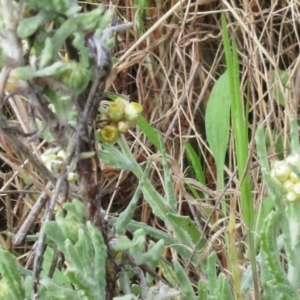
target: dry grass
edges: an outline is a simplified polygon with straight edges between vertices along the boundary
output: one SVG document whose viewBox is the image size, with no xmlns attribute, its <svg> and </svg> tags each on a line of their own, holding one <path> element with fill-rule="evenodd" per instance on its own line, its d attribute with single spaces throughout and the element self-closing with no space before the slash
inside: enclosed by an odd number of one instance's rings
<svg viewBox="0 0 300 300">
<path fill-rule="evenodd" d="M 257 209 L 266 195 L 260 176 L 260 171 L 255 152 L 254 135 L 258 123 L 264 123 L 268 133 L 270 159 L 286 154 L 289 113 L 297 110 L 299 94 L 298 54 L 299 50 L 299 1 L 204 1 L 148 1 L 148 15 L 144 14 L 143 25 L 139 28 L 135 25 L 132 30 L 116 36 L 117 46 L 114 55 L 116 59 L 112 73 L 107 82 L 106 89 L 114 93 L 127 95 L 132 99 L 137 99 L 143 105 L 145 118 L 164 134 L 167 151 L 171 159 L 171 174 L 179 204 L 179 214 L 190 214 L 200 226 L 204 226 L 207 209 L 211 210 L 218 195 L 215 167 L 206 139 L 204 118 L 206 104 L 215 81 L 226 69 L 221 35 L 220 14 L 224 12 L 227 19 L 230 35 L 236 38 L 239 52 L 241 79 L 245 105 L 249 104 L 249 130 L 251 138 L 249 142 L 249 164 L 253 184 L 252 189 Z M 12 242 L 3 235 L 3 231 L 18 232 L 39 195 L 43 192 L 47 195 L 51 195 L 51 188 L 45 186 L 44 179 L 38 176 L 33 166 L 2 140 L 0 156 L 1 164 L 1 190 L 0 195 L 1 243 L 9 249 L 13 248 Z M 124 171 L 119 171 L 103 164 L 103 207 L 111 214 L 116 214 L 122 211 L 129 201 L 137 185 L 136 178 Z M 126 136 L 137 160 L 142 164 L 148 159 L 154 164 L 150 176 L 157 189 L 163 193 L 164 186 L 160 156 L 142 133 L 137 129 Z M 187 162 L 183 145 L 185 141 L 190 142 L 203 159 L 208 191 L 211 199 L 195 199 L 187 192 L 185 183 L 192 182 L 201 192 L 202 186 L 193 181 L 191 169 Z M 25 99 L 17 96 L 9 100 L 7 108 L 11 115 L 11 122 L 18 123 L 25 133 L 30 131 Z M 206 254 L 212 249 L 218 250 L 222 264 L 226 269 L 226 256 L 223 248 L 225 228 L 214 225 L 207 237 L 212 242 Z M 134 21 L 136 7 L 132 1 L 114 1 L 114 11 L 117 22 Z M 236 242 L 239 248 L 240 268 L 244 269 L 247 263 L 244 248 L 246 243 L 239 205 L 235 207 L 238 233 Z M 156 226 L 163 226 L 153 216 L 146 202 L 141 201 L 139 208 L 135 216 L 136 220 Z M 227 179 L 231 178 L 236 167 L 233 139 L 231 137 L 225 171 Z M 226 195 L 228 201 L 236 199 L 238 204 L 239 194 L 237 180 L 234 175 Z M 33 143 L 28 144 L 28 148 L 39 156 L 47 149 L 42 139 L 39 144 Z M 275 88 L 284 94 L 285 107 L 281 106 L 274 97 Z M 279 70 L 284 70 L 290 79 L 286 87 L 281 84 Z M 38 231 L 43 214 L 41 213 L 30 230 L 31 235 Z M 31 247 L 25 243 L 17 250 L 24 253 L 24 263 Z M 277 153 L 276 143 L 279 139 L 283 140 L 283 153 Z M 214 221 L 222 226 L 222 214 L 215 213 Z M 272 71 L 275 79 L 271 80 Z"/>
</svg>

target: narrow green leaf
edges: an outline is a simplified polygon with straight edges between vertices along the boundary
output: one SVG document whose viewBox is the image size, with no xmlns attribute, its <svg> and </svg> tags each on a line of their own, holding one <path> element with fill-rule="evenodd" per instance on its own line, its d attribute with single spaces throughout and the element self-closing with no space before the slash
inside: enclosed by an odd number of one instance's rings
<svg viewBox="0 0 300 300">
<path fill-rule="evenodd" d="M 184 270 L 183 268 L 178 261 L 173 260 L 172 262 L 173 262 L 175 273 L 178 279 L 178 283 L 180 283 L 180 287 L 185 297 L 185 299 L 194 300 L 196 300 L 196 297 L 192 287 L 191 282 Z"/>
<path fill-rule="evenodd" d="M 149 124 L 143 116 L 140 116 L 138 120 L 137 124 L 153 145 L 158 149 L 160 144 L 157 131 Z"/>
<path fill-rule="evenodd" d="M 172 184 L 170 171 L 167 160 L 167 155 L 166 150 L 161 136 L 158 132 L 158 135 L 160 143 L 160 149 L 162 156 L 162 161 L 164 173 L 164 181 L 165 185 L 167 202 L 168 202 L 175 212 L 177 209 L 177 199 L 174 190 L 173 184 Z"/>
<path fill-rule="evenodd" d="M 192 147 L 190 143 L 186 142 L 184 142 L 184 145 L 188 160 L 192 163 L 191 164 L 192 168 L 196 176 L 196 179 L 201 183 L 205 184 L 205 178 L 203 170 L 201 163 L 201 161 L 193 147 Z"/>
<path fill-rule="evenodd" d="M 278 103 L 284 107 L 285 105 L 285 96 L 283 93 L 285 90 L 289 80 L 289 77 L 287 73 L 283 70 L 271 70 L 268 75 L 270 87 L 271 94 L 272 94 L 275 100 Z M 283 88 L 282 90 L 280 86 L 282 83 Z M 280 83 L 278 81 L 279 79 Z"/>
<path fill-rule="evenodd" d="M 144 30 L 144 22 L 143 20 L 144 12 L 147 6 L 147 1 L 143 0 L 134 0 L 134 7 L 135 17 L 135 21 L 139 34 L 142 35 Z"/>
</svg>

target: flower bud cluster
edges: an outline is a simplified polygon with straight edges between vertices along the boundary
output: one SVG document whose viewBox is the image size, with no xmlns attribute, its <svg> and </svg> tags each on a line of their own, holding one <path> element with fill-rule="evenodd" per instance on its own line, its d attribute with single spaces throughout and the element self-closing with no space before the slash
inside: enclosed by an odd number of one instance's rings
<svg viewBox="0 0 300 300">
<path fill-rule="evenodd" d="M 300 154 L 290 154 L 285 160 L 281 161 L 277 161 L 275 162 L 271 171 L 271 176 L 278 181 L 286 192 L 286 197 L 287 201 L 292 202 L 300 202 L 300 178 L 292 170 L 291 166 L 292 166 L 300 170 Z"/>
<path fill-rule="evenodd" d="M 120 97 L 115 100 L 115 101 L 110 103 L 107 108 L 105 112 L 100 114 L 98 117 L 98 128 L 96 132 L 101 141 L 112 144 L 116 142 L 121 134 L 125 134 L 130 128 L 136 125 L 137 121 L 143 110 L 142 106 L 138 103 L 134 102 L 130 102 L 127 100 Z"/>
<path fill-rule="evenodd" d="M 42 154 L 41 157 L 41 158 L 45 165 L 50 171 L 54 171 L 58 172 L 60 170 L 61 166 L 66 158 L 67 156 L 66 152 L 63 150 L 56 152 L 55 154 L 55 151 L 48 151 Z M 69 182 L 70 183 L 75 183 L 77 180 L 77 173 L 73 172 L 69 172 L 68 175 L 67 179 Z"/>
</svg>

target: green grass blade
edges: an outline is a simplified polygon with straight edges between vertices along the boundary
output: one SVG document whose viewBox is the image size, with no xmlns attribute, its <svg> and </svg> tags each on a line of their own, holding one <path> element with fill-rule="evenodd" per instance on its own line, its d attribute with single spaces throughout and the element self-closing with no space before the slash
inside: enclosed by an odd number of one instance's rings
<svg viewBox="0 0 300 300">
<path fill-rule="evenodd" d="M 203 170 L 200 159 L 193 147 L 192 147 L 190 143 L 186 142 L 184 142 L 184 145 L 187 157 L 190 162 L 192 168 L 195 174 L 196 179 L 201 183 L 205 184 L 205 178 Z"/>
<path fill-rule="evenodd" d="M 248 130 L 247 117 L 243 108 L 243 101 L 240 89 L 239 68 L 237 49 L 234 37 L 231 46 L 230 43 L 225 16 L 222 14 L 222 34 L 223 38 L 226 62 L 228 73 L 231 96 L 231 111 L 233 131 L 238 170 L 238 177 L 240 181 L 241 199 L 241 209 L 244 221 L 248 229 L 247 235 L 249 246 L 250 259 L 252 268 L 254 286 L 255 298 L 259 299 L 258 281 L 256 265 L 256 256 L 254 238 L 253 232 L 255 220 L 250 177 L 247 170 L 248 152 Z M 235 277 L 234 280 L 239 281 L 240 279 Z M 240 291 L 236 291 L 236 295 L 240 294 Z M 238 286 L 237 281 L 234 287 Z M 232 267 L 237 268 L 237 265 Z"/>
</svg>

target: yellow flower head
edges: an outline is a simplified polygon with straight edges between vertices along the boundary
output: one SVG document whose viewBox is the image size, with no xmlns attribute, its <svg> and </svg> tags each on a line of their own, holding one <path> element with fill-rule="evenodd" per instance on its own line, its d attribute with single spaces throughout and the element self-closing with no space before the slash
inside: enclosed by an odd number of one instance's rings
<svg viewBox="0 0 300 300">
<path fill-rule="evenodd" d="M 118 139 L 119 137 L 119 133 L 117 127 L 113 125 L 105 125 L 100 131 L 100 136 L 101 140 L 107 143 L 111 144 L 115 143 Z"/>
<path fill-rule="evenodd" d="M 124 105 L 120 102 L 113 102 L 109 104 L 107 111 L 107 115 L 112 121 L 117 122 L 124 118 Z"/>
</svg>

